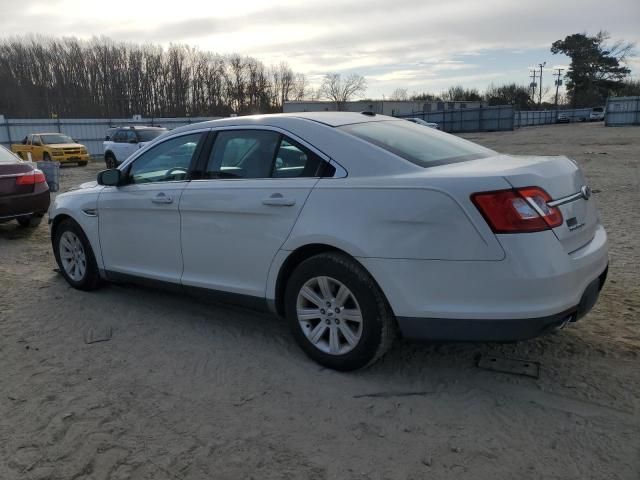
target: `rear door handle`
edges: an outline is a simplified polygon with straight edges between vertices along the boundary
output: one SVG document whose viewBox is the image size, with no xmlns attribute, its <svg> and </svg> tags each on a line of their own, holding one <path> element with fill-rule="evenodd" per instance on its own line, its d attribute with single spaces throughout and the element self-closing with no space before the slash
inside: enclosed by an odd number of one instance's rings
<svg viewBox="0 0 640 480">
<path fill-rule="evenodd" d="M 295 205 L 295 199 L 291 199 L 284 197 L 279 193 L 275 193 L 267 198 L 262 200 L 262 204 L 270 206 L 291 206 Z"/>
<path fill-rule="evenodd" d="M 173 201 L 172 197 L 165 194 L 165 193 L 161 192 L 151 199 L 152 202 L 158 204 L 171 204 Z"/>
</svg>

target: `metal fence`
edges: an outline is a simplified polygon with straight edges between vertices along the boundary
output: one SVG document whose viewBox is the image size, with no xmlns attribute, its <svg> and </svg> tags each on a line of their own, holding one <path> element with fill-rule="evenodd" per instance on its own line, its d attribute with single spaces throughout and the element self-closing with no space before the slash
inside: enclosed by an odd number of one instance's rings
<svg viewBox="0 0 640 480">
<path fill-rule="evenodd" d="M 581 122 L 588 121 L 591 112 L 591 108 L 584 108 L 582 109 L 567 109 L 555 110 L 533 111 L 516 111 L 514 121 L 515 128 L 530 126 L 550 124 L 555 124 L 559 114 L 565 114 L 571 122 Z"/>
<path fill-rule="evenodd" d="M 399 118 L 419 118 L 429 122 L 433 122 L 438 124 L 440 129 L 449 133 L 492 131 L 510 130 L 514 130 L 514 109 L 510 104 L 505 106 L 494 106 L 470 109 L 464 108 L 432 112 L 416 112 L 409 114 L 395 115 Z"/>
<path fill-rule="evenodd" d="M 605 126 L 612 126 L 640 125 L 640 96 L 633 97 L 614 97 L 607 100 L 605 120 Z"/>
<path fill-rule="evenodd" d="M 33 133 L 56 132 L 66 134 L 78 142 L 85 145 L 91 155 L 102 155 L 103 151 L 102 143 L 105 138 L 106 130 L 111 127 L 135 125 L 146 125 L 161 126 L 171 129 L 197 122 L 215 119 L 221 117 L 175 118 L 152 118 L 130 119 L 5 119 L 0 116 L 0 143 L 8 147 L 13 143 L 19 143 L 26 136 Z"/>
</svg>

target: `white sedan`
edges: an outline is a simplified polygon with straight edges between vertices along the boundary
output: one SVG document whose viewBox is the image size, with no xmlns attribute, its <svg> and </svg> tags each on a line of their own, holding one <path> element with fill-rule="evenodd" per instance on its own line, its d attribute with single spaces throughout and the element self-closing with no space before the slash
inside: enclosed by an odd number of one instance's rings
<svg viewBox="0 0 640 480">
<path fill-rule="evenodd" d="M 229 118 L 179 128 L 144 147 L 116 169 L 101 171 L 97 182 L 58 196 L 49 213 L 54 254 L 64 277 L 75 289 L 92 290 L 103 281 L 141 281 L 188 292 L 214 295 L 286 316 L 297 341 L 308 355 L 325 366 L 346 371 L 365 366 L 383 355 L 399 332 L 405 338 L 464 341 L 510 341 L 530 338 L 578 320 L 592 308 L 604 283 L 608 266 L 607 237 L 585 178 L 576 164 L 566 157 L 505 156 L 454 136 L 389 117 L 371 114 L 324 112 Z"/>
</svg>

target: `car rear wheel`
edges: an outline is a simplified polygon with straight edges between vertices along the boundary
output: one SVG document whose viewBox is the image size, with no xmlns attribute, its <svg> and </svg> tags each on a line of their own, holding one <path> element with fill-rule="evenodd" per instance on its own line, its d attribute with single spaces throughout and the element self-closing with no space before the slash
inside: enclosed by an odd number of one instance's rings
<svg viewBox="0 0 640 480">
<path fill-rule="evenodd" d="M 83 167 L 86 166 L 87 166 L 88 162 L 86 161 L 82 161 L 84 162 L 78 162 L 78 165 Z"/>
<path fill-rule="evenodd" d="M 27 228 L 34 228 L 40 225 L 43 216 L 33 215 L 23 217 L 19 217 L 16 219 L 20 227 Z"/>
<path fill-rule="evenodd" d="M 65 279 L 72 287 L 82 290 L 92 290 L 98 287 L 100 283 L 100 278 L 94 255 L 90 244 L 85 234 L 76 222 L 70 219 L 66 219 L 61 222 L 54 231 L 53 244 L 55 257 L 61 272 Z"/>
<path fill-rule="evenodd" d="M 373 363 L 385 354 L 396 337 L 396 326 L 393 314 L 380 288 L 362 266 L 347 256 L 339 253 L 328 253 L 315 256 L 300 264 L 289 279 L 285 294 L 285 306 L 286 316 L 296 340 L 309 357 L 326 367 L 344 371 L 354 370 Z"/>
</svg>

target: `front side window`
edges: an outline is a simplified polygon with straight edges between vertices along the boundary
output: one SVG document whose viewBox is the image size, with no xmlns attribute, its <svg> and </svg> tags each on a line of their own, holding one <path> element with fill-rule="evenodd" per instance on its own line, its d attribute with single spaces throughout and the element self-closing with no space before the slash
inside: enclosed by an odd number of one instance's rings
<svg viewBox="0 0 640 480">
<path fill-rule="evenodd" d="M 43 145 L 42 144 L 41 141 L 40 136 L 34 135 L 32 138 L 32 145 L 39 146 Z"/>
<path fill-rule="evenodd" d="M 137 143 L 138 141 L 135 131 L 130 130 L 126 132 L 126 137 L 125 141 L 128 143 Z"/>
<path fill-rule="evenodd" d="M 129 183 L 140 184 L 156 182 L 185 180 L 193 157 L 202 138 L 202 132 L 173 138 L 165 141 L 152 148 L 133 161 L 128 174 Z"/>
<path fill-rule="evenodd" d="M 122 130 L 118 130 L 113 136 L 113 141 L 117 143 L 121 143 L 125 142 L 126 138 L 126 132 Z"/>
<path fill-rule="evenodd" d="M 139 130 L 136 132 L 140 142 L 149 142 L 154 139 L 161 135 L 167 131 L 166 129 L 150 129 L 148 130 Z"/>
<path fill-rule="evenodd" d="M 496 155 L 494 151 L 452 135 L 401 120 L 367 122 L 343 126 L 339 129 L 386 150 L 422 167 L 428 167 L 488 157 Z"/>
</svg>

